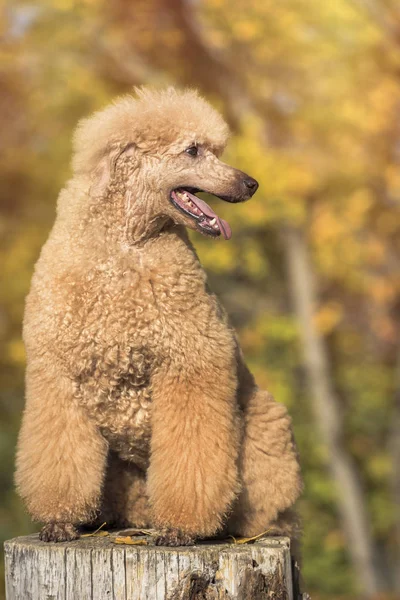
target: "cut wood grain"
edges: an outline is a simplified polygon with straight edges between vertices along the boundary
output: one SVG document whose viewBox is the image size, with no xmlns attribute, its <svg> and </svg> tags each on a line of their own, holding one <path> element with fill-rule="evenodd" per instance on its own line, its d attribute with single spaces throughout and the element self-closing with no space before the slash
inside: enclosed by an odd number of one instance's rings
<svg viewBox="0 0 400 600">
<path fill-rule="evenodd" d="M 298 594 L 294 597 L 289 538 L 262 538 L 250 544 L 232 544 L 213 542 L 199 543 L 195 546 L 177 548 L 115 544 L 115 536 L 111 535 L 106 537 L 86 537 L 72 542 L 55 544 L 41 542 L 36 535 L 18 538 L 5 542 L 6 590 L 6 600 L 298 600 Z"/>
</svg>

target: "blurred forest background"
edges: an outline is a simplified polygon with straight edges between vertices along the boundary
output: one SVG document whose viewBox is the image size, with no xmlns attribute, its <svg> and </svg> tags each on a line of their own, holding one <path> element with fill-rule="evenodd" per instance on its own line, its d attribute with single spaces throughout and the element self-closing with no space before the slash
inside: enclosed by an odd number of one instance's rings
<svg viewBox="0 0 400 600">
<path fill-rule="evenodd" d="M 24 348 L 20 337 L 23 306 L 34 264 L 53 221 L 57 194 L 69 175 L 71 135 L 78 119 L 139 84 L 197 86 L 225 115 L 234 132 L 224 159 L 258 179 L 261 186 L 253 201 L 241 206 L 218 205 L 219 212 L 229 218 L 234 233 L 231 242 L 214 242 L 193 233 L 194 242 L 209 273 L 211 285 L 221 297 L 239 331 L 245 354 L 260 383 L 288 406 L 293 417 L 305 480 L 305 492 L 299 506 L 304 526 L 303 555 L 305 588 L 315 598 L 396 598 L 400 593 L 400 162 L 400 0 L 112 0 L 43 0 L 39 3 L 14 0 L 1 9 L 0 97 L 0 266 L 0 420 L 0 538 L 8 538 L 35 530 L 13 490 L 14 448 L 23 405 Z"/>
</svg>

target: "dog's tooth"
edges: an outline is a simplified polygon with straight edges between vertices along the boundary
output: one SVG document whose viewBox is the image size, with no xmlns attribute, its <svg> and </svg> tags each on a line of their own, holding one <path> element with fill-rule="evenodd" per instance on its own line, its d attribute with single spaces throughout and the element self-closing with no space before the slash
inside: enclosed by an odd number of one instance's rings
<svg viewBox="0 0 400 600">
<path fill-rule="evenodd" d="M 213 218 L 210 222 L 210 224 L 214 226 L 216 223 L 216 218 Z"/>
</svg>

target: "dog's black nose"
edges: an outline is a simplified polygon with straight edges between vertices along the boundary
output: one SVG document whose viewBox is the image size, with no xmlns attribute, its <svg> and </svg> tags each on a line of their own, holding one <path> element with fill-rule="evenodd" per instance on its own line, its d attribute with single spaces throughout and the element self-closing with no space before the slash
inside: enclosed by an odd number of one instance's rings
<svg viewBox="0 0 400 600">
<path fill-rule="evenodd" d="M 247 189 L 251 192 L 251 196 L 252 195 L 255 193 L 259 186 L 258 182 L 254 179 L 250 177 L 246 177 L 248 178 L 244 179 L 244 184 Z"/>
</svg>

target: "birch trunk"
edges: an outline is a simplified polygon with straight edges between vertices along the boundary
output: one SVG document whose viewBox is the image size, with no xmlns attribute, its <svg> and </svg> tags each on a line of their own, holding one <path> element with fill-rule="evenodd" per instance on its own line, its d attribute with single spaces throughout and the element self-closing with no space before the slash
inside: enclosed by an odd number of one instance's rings
<svg viewBox="0 0 400 600">
<path fill-rule="evenodd" d="M 400 348 L 398 353 L 396 369 L 394 406 L 389 445 L 392 461 L 392 472 L 391 481 L 392 493 L 395 515 L 394 531 L 395 535 L 395 542 L 396 546 L 394 554 L 394 589 L 400 590 Z"/>
<path fill-rule="evenodd" d="M 300 230 L 293 228 L 286 228 L 283 234 L 284 249 L 287 261 L 289 281 L 295 312 L 299 322 L 308 384 L 310 390 L 314 415 L 319 432 L 328 449 L 330 469 L 337 488 L 337 501 L 344 532 L 347 539 L 349 551 L 364 597 L 370 598 L 377 594 L 381 588 L 373 541 L 371 535 L 363 492 L 355 464 L 344 447 L 342 440 L 342 427 L 339 402 L 332 383 L 326 346 L 315 325 L 314 313 L 317 300 L 312 267 L 303 234 Z"/>
</svg>

